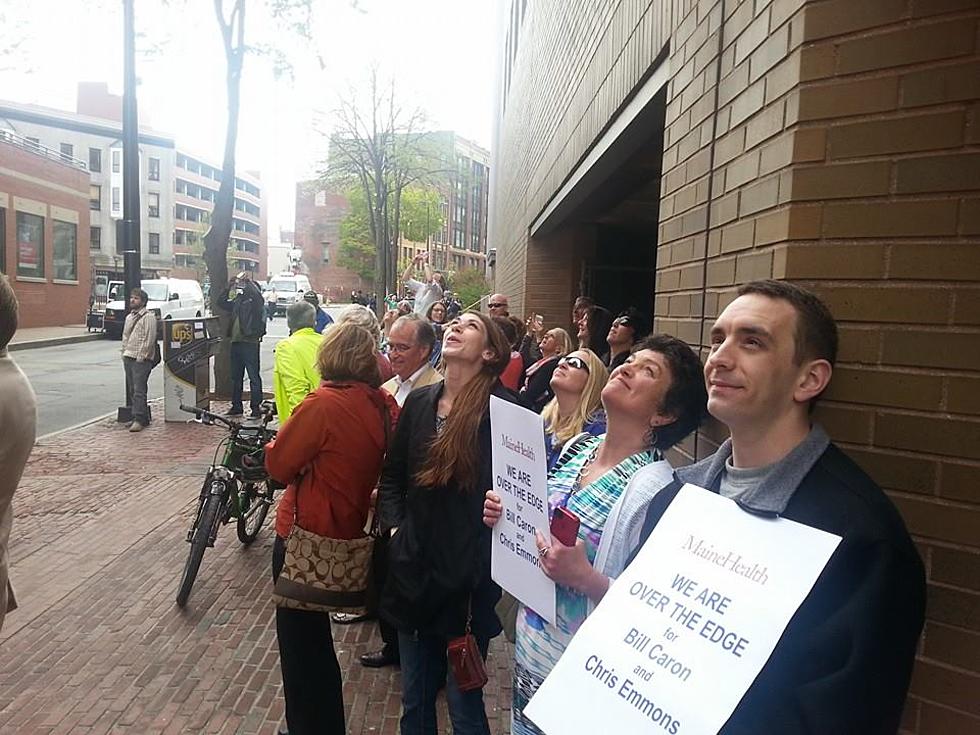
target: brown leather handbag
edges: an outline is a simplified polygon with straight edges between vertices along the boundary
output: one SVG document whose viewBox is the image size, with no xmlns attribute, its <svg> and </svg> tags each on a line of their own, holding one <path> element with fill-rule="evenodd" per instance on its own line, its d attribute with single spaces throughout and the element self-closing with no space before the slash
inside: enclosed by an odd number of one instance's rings
<svg viewBox="0 0 980 735">
<path fill-rule="evenodd" d="M 466 627 L 464 635 L 449 641 L 447 647 L 447 658 L 454 680 L 459 691 L 464 692 L 481 689 L 489 682 L 486 667 L 475 637 L 471 632 L 471 610 L 468 609 Z"/>
</svg>

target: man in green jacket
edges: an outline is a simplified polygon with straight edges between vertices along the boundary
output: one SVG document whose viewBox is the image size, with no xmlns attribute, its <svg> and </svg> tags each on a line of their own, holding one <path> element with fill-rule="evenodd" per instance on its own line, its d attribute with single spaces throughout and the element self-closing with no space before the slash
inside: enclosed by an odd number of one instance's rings
<svg viewBox="0 0 980 735">
<path fill-rule="evenodd" d="M 307 395 L 319 386 L 321 379 L 316 364 L 318 350 L 322 341 L 322 335 L 317 333 L 314 328 L 316 317 L 315 307 L 305 301 L 298 301 L 287 308 L 287 323 L 291 335 L 276 345 L 273 375 L 275 400 L 280 424 L 284 422 Z"/>
</svg>

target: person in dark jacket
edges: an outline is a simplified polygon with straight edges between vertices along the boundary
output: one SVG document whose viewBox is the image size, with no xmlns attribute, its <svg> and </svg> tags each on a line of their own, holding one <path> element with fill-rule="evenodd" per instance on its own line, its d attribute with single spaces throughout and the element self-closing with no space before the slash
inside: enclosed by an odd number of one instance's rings
<svg viewBox="0 0 980 735">
<path fill-rule="evenodd" d="M 624 363 L 629 356 L 634 345 L 647 334 L 649 330 L 647 317 L 634 307 L 629 307 L 618 315 L 613 321 L 606 338 L 610 350 L 602 358 L 610 373 Z"/>
<path fill-rule="evenodd" d="M 515 396 L 500 385 L 499 378 L 510 358 L 510 346 L 498 327 L 483 314 L 466 312 L 446 326 L 443 347 L 445 381 L 412 391 L 404 404 L 379 484 L 379 510 L 382 532 L 390 532 L 389 569 L 379 613 L 398 630 L 402 673 L 401 735 L 434 735 L 436 731 L 435 696 L 447 672 L 447 642 L 465 634 L 468 618 L 484 659 L 490 639 L 502 631 L 494 609 L 501 591 L 490 577 L 491 530 L 482 524 L 483 495 L 492 486 L 489 396 L 494 395 L 513 402 Z M 459 735 L 490 734 L 481 690 L 460 692 L 450 671 L 446 691 L 453 732 Z"/>
<path fill-rule="evenodd" d="M 524 383 L 519 392 L 519 399 L 522 405 L 539 414 L 554 396 L 550 383 L 560 358 L 570 353 L 573 348 L 570 336 L 564 329 L 554 328 L 546 332 L 540 341 L 539 349 L 540 357 L 526 369 Z"/>
<path fill-rule="evenodd" d="M 705 368 L 709 412 L 732 432 L 713 457 L 675 472 L 675 481 L 656 495 L 648 508 L 640 543 L 646 540 L 683 484 L 694 483 L 734 500 L 749 513 L 786 518 L 841 536 L 841 542 L 759 674 L 721 731 L 722 735 L 778 734 L 893 735 L 898 729 L 924 616 L 925 588 L 923 564 L 896 508 L 872 479 L 832 443 L 821 428 L 810 423 L 810 409 L 830 381 L 837 350 L 837 328 L 826 306 L 814 295 L 797 286 L 776 280 L 746 283 L 711 328 L 711 349 Z"/>
<path fill-rule="evenodd" d="M 259 417 L 263 393 L 260 371 L 260 342 L 266 331 L 264 299 L 259 287 L 242 272 L 229 281 L 228 287 L 218 296 L 218 306 L 231 313 L 232 319 L 227 335 L 231 341 L 231 366 L 232 394 L 231 407 L 226 416 L 243 416 L 243 397 L 244 378 L 247 370 L 250 387 L 251 417 Z"/>
</svg>

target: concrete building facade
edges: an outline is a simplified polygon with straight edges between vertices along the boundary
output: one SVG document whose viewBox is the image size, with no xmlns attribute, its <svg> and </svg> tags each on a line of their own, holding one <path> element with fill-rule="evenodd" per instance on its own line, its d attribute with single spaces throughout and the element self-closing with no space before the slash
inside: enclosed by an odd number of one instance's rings
<svg viewBox="0 0 980 735">
<path fill-rule="evenodd" d="M 174 227 L 172 236 L 174 257 L 174 276 L 203 279 L 206 269 L 203 260 L 203 237 L 208 229 L 215 199 L 221 182 L 221 166 L 179 149 L 176 151 L 173 178 L 174 202 Z M 240 172 L 236 175 L 233 223 L 229 260 L 229 270 L 250 272 L 253 278 L 261 280 L 266 278 L 268 254 L 267 206 L 260 176 L 254 172 Z"/>
<path fill-rule="evenodd" d="M 19 301 L 19 326 L 34 327 L 84 323 L 90 291 L 89 269 L 89 176 L 83 162 L 25 139 L 8 134 L 0 134 L 0 271 L 7 274 Z"/>
<path fill-rule="evenodd" d="M 792 280 L 812 288 L 826 300 L 841 326 L 841 361 L 816 417 L 895 500 L 921 550 L 929 578 L 927 620 L 902 727 L 906 733 L 953 734 L 980 730 L 980 356 L 980 8 L 974 0 L 600 0 L 503 2 L 497 119 L 494 135 L 490 234 L 496 290 L 509 294 L 513 313 L 542 312 L 550 324 L 567 326 L 572 299 L 581 292 L 614 310 L 631 304 L 652 312 L 657 330 L 676 334 L 704 351 L 711 323 L 742 282 L 767 277 Z M 710 426 L 684 445 L 678 461 L 712 452 L 723 436 L 718 426 Z"/>
</svg>

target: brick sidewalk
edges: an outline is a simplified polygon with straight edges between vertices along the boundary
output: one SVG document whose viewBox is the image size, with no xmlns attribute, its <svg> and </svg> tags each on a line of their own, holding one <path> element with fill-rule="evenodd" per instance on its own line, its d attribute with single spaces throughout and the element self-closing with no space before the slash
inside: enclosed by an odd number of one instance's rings
<svg viewBox="0 0 980 735">
<path fill-rule="evenodd" d="M 15 518 L 10 551 L 12 580 L 21 606 L 7 617 L 0 639 L 0 733 L 31 735 L 118 733 L 275 733 L 283 711 L 270 582 L 271 516 L 258 540 L 249 549 L 240 546 L 232 526 L 223 528 L 214 549 L 208 549 L 187 608 L 182 611 L 172 603 L 188 547 L 184 540 L 204 472 L 222 433 L 217 427 L 156 422 L 142 434 L 132 435 L 113 422 L 104 421 L 46 439 L 36 446 L 14 501 Z M 396 669 L 368 670 L 356 663 L 358 655 L 381 647 L 374 624 L 334 627 L 337 651 L 345 677 L 344 689 L 350 735 L 397 732 L 400 680 Z M 510 651 L 501 637 L 491 648 L 491 680 L 486 691 L 492 733 L 509 731 Z M 445 708 L 440 707 L 441 732 L 448 730 Z"/>
</svg>

